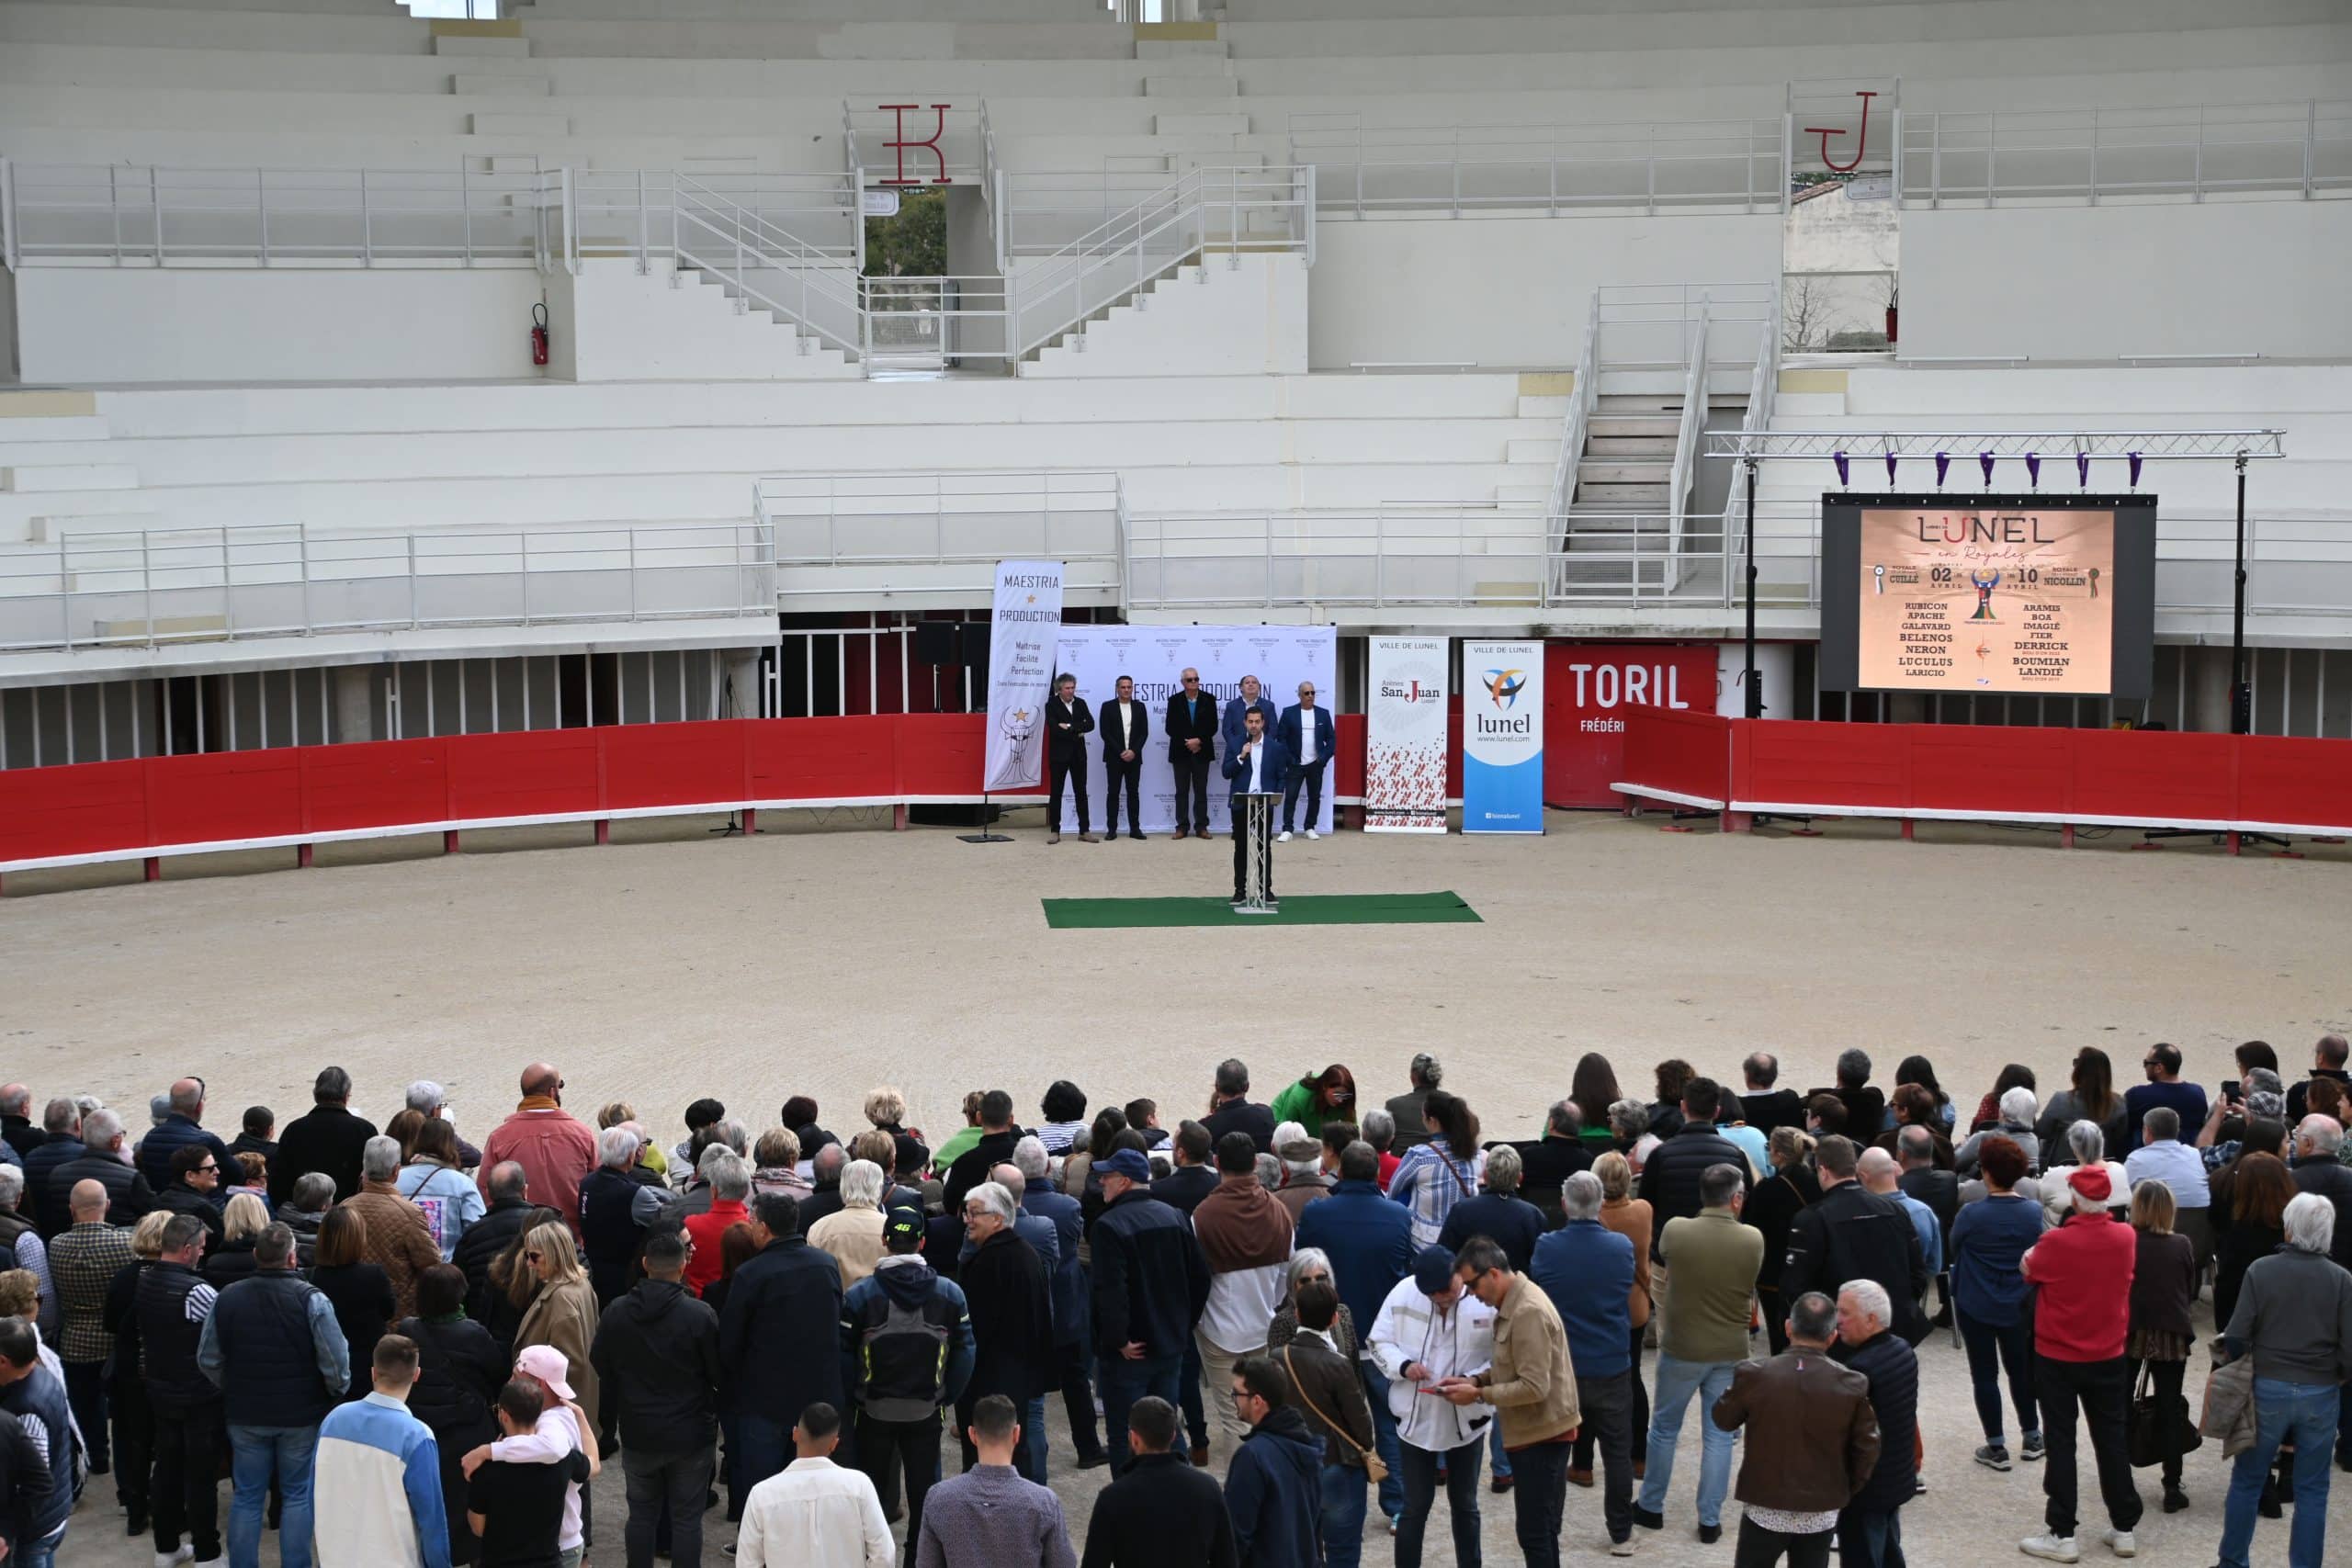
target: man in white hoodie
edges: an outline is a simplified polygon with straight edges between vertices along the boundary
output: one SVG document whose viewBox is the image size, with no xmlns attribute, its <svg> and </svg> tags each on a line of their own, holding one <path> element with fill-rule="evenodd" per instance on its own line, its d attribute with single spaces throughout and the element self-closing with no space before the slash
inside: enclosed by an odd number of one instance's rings
<svg viewBox="0 0 2352 1568">
<path fill-rule="evenodd" d="M 1479 1568 L 1478 1472 L 1483 1443 L 1494 1416 L 1492 1406 L 1453 1404 L 1430 1390 L 1444 1378 L 1475 1376 L 1491 1367 L 1496 1311 L 1462 1288 L 1453 1251 L 1431 1246 L 1416 1256 L 1412 1276 L 1395 1286 L 1383 1303 L 1364 1344 L 1389 1384 L 1388 1401 L 1398 1436 L 1406 1509 L 1396 1529 L 1396 1568 L 1419 1568 L 1424 1535 L 1435 1501 L 1439 1470 L 1444 1469 L 1455 1560 L 1460 1568 Z"/>
</svg>

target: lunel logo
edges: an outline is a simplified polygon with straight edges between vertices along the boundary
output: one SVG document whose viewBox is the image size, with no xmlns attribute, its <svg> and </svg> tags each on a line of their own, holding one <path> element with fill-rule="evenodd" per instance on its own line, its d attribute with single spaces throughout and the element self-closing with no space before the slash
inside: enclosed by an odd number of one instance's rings
<svg viewBox="0 0 2352 1568">
<path fill-rule="evenodd" d="M 1520 669 L 1490 669 L 1485 671 L 1484 683 L 1495 705 L 1505 710 L 1512 708 L 1526 683 L 1526 671 Z"/>
</svg>

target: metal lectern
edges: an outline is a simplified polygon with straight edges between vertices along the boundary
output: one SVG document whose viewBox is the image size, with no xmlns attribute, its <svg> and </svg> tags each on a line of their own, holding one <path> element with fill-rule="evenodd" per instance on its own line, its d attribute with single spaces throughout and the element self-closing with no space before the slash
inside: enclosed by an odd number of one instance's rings
<svg viewBox="0 0 2352 1568">
<path fill-rule="evenodd" d="M 1238 795 L 1233 799 L 1244 811 L 1239 829 L 1244 836 L 1242 897 L 1231 905 L 1236 913 L 1249 915 L 1272 915 L 1279 912 L 1279 906 L 1272 889 L 1272 820 L 1276 794 L 1261 792 Z"/>
</svg>

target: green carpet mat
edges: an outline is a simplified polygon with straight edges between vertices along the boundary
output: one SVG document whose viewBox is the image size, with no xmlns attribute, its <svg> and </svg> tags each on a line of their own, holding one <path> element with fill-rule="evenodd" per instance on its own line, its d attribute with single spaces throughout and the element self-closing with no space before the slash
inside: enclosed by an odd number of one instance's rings
<svg viewBox="0 0 2352 1568">
<path fill-rule="evenodd" d="M 1283 897 L 1278 912 L 1266 915 L 1236 914 L 1226 898 L 1213 897 L 1052 898 L 1041 900 L 1049 927 L 1056 930 L 1228 926 L 1479 923 L 1482 919 L 1457 893 L 1445 891 L 1430 893 L 1320 896 L 1295 895 Z"/>
</svg>

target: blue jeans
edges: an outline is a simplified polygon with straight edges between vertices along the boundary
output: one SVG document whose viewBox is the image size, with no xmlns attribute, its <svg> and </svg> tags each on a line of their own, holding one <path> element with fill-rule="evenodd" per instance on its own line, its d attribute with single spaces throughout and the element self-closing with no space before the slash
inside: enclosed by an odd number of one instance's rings
<svg viewBox="0 0 2352 1568">
<path fill-rule="evenodd" d="M 1657 1360 L 1654 1407 L 1648 1439 L 1645 1474 L 1637 1505 L 1648 1513 L 1661 1514 L 1672 1477 L 1679 1433 L 1693 1393 L 1700 1395 L 1700 1422 L 1702 1437 L 1702 1468 L 1698 1492 L 1698 1520 L 1702 1527 L 1720 1526 L 1722 1506 L 1728 1491 L 1733 1463 L 1734 1435 L 1714 1426 L 1711 1412 L 1730 1385 L 1736 1362 L 1688 1362 L 1661 1350 Z"/>
<path fill-rule="evenodd" d="M 1162 1356 L 1136 1359 L 1114 1356 L 1101 1357 L 1098 1361 L 1107 1449 L 1111 1455 L 1114 1476 L 1125 1473 L 1133 1463 L 1128 1421 L 1133 1405 L 1146 1396 L 1155 1396 L 1177 1405 L 1186 1357 L 1180 1351 Z M 1173 1451 L 1186 1455 L 1190 1451 L 1182 1421 Z"/>
<path fill-rule="evenodd" d="M 1569 1441 L 1538 1443 L 1521 1451 L 1515 1497 L 1515 1533 L 1527 1568 L 1559 1568 L 1566 1473 L 1573 1446 Z"/>
<path fill-rule="evenodd" d="M 1365 1472 L 1361 1466 L 1327 1464 L 1322 1468 L 1319 1527 L 1325 1568 L 1358 1568 L 1361 1560 L 1363 1534 L 1367 1514 L 1368 1491 Z"/>
<path fill-rule="evenodd" d="M 228 1558 L 233 1568 L 258 1568 L 266 1500 L 274 1478 L 281 1495 L 280 1558 L 283 1568 L 311 1568 L 313 1529 L 312 1474 L 320 1427 L 316 1426 L 291 1427 L 231 1424 L 227 1429 L 232 1451 L 232 1496 L 227 1535 Z"/>
<path fill-rule="evenodd" d="M 55 1568 L 56 1554 L 70 1526 L 61 1525 L 54 1533 L 38 1542 L 18 1544 L 16 1568 Z"/>
<path fill-rule="evenodd" d="M 1500 1423 L 1498 1419 L 1491 1428 L 1489 1448 L 1492 1474 L 1498 1479 L 1508 1479 L 1513 1477 L 1513 1467 L 1509 1454 L 1503 1444 Z"/>
<path fill-rule="evenodd" d="M 1021 1417 L 1023 1424 L 1022 1442 L 1030 1461 L 1029 1479 L 1042 1484 L 1046 1482 L 1047 1456 L 1045 1396 L 1041 1393 L 1032 1397 Z"/>
<path fill-rule="evenodd" d="M 2290 1568 L 2319 1568 L 2324 1557 L 2330 1461 L 2338 1424 L 2340 1390 L 2333 1385 L 2299 1384 L 2257 1376 L 2253 1382 L 2257 1422 L 2256 1443 L 2234 1460 L 2219 1553 L 2222 1568 L 2247 1568 L 2262 1483 L 2285 1439 L 2296 1444 L 2293 1516 L 2287 1557 Z"/>
<path fill-rule="evenodd" d="M 1400 1447 L 1406 1504 L 1395 1541 L 1396 1568 L 1420 1568 L 1424 1536 L 1435 1502 L 1440 1465 L 1448 1470 L 1445 1484 L 1457 1568 L 1481 1568 L 1478 1480 L 1484 1441 L 1475 1440 L 1444 1453 L 1435 1452 L 1407 1444 Z"/>
<path fill-rule="evenodd" d="M 1394 1520 L 1403 1514 L 1405 1506 L 1399 1441 L 1395 1419 L 1388 1402 L 1390 1382 L 1371 1359 L 1358 1359 L 1363 1376 L 1374 1432 L 1374 1449 L 1390 1472 L 1379 1484 L 1379 1506 L 1385 1517 Z"/>
</svg>

